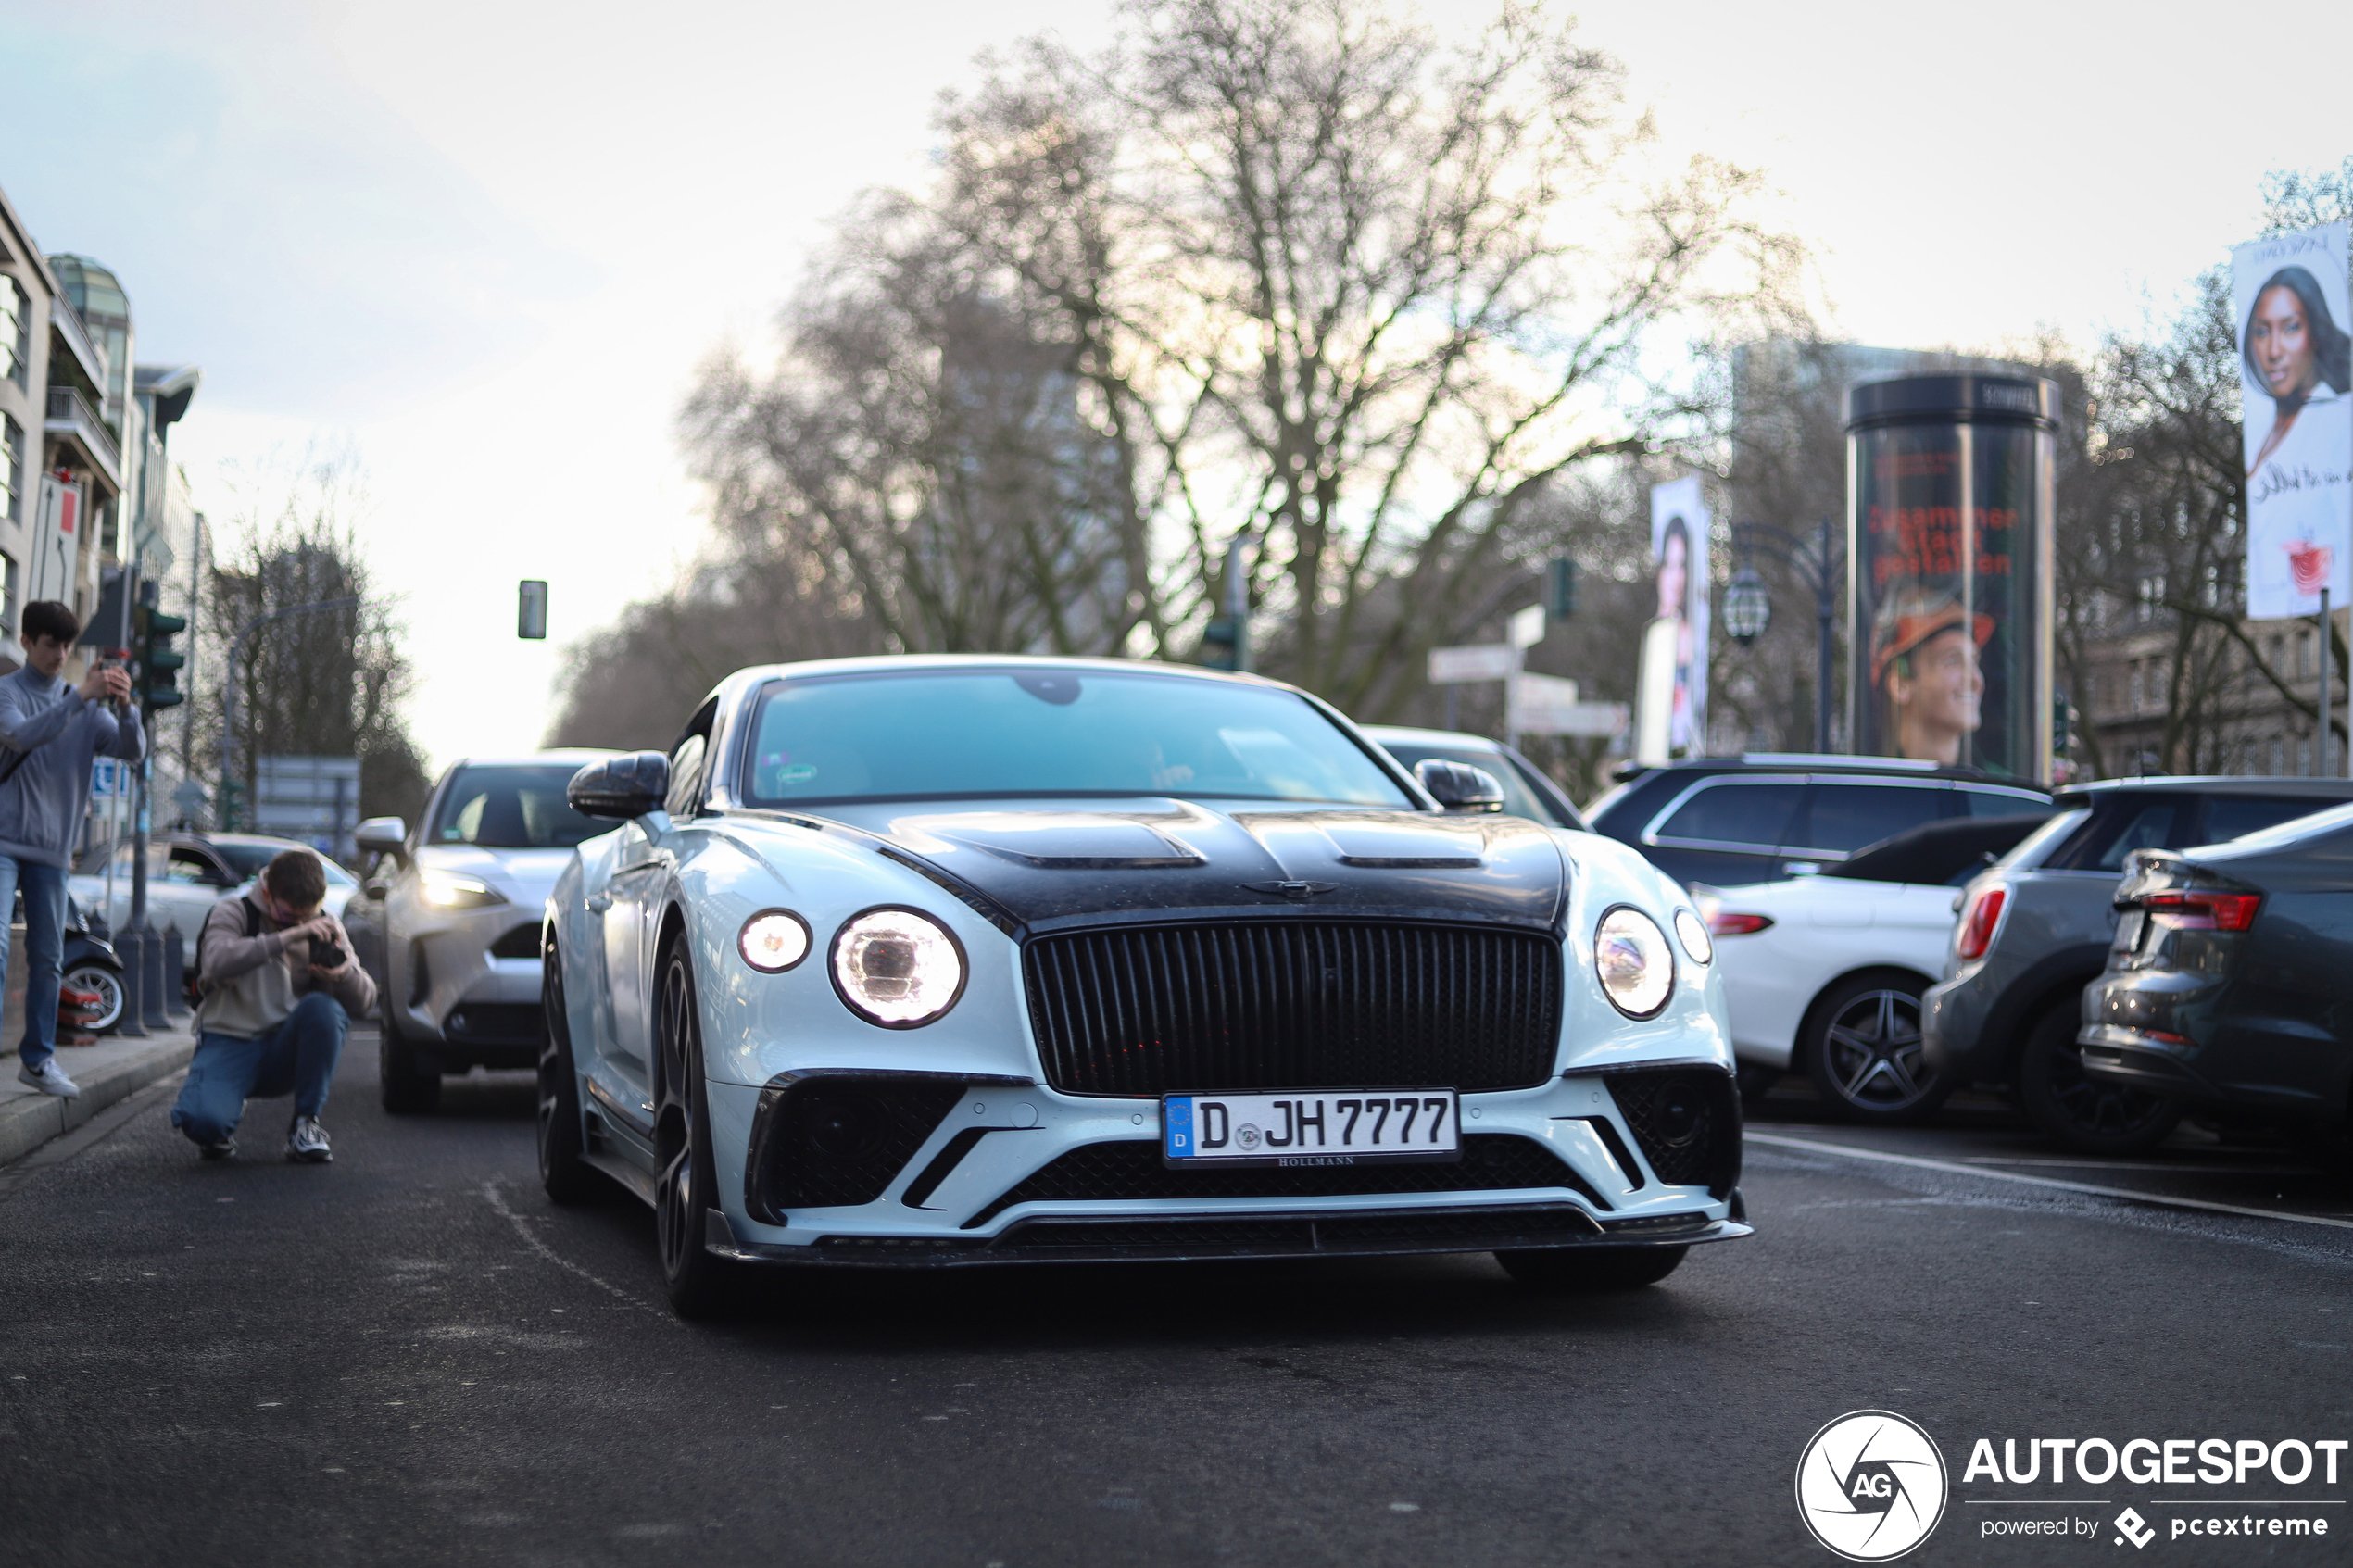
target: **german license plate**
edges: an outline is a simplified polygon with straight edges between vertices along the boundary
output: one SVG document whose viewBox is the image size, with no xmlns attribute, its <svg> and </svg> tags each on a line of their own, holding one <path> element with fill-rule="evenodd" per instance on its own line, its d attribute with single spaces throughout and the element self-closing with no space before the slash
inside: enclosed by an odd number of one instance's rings
<svg viewBox="0 0 2353 1568">
<path fill-rule="evenodd" d="M 1165 1164 L 1199 1167 L 1214 1163 L 1226 1168 L 1301 1168 L 1412 1162 L 1453 1162 L 1461 1160 L 1456 1092 L 1443 1088 L 1167 1096 L 1163 1100 L 1163 1147 Z"/>
</svg>

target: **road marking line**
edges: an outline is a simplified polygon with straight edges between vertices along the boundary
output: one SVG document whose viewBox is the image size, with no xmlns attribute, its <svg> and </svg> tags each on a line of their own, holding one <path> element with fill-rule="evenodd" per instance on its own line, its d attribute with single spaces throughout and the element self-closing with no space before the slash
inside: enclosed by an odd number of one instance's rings
<svg viewBox="0 0 2353 1568">
<path fill-rule="evenodd" d="M 2095 1170 L 2161 1172 L 2197 1176 L 2229 1175 L 2296 1176 L 2319 1176 L 2324 1173 L 2310 1169 L 2278 1167 L 2243 1167 L 2224 1165 L 2191 1165 L 2180 1163 L 2112 1161 L 2088 1159 L 2078 1159 L 1977 1156 L 1964 1158 L 1969 1164 L 2009 1164 Z"/>
<path fill-rule="evenodd" d="M 525 1245 L 544 1259 L 588 1282 L 627 1304 L 673 1323 L 680 1322 L 674 1315 L 661 1312 L 557 1253 L 532 1233 L 524 1217 L 515 1212 L 505 1204 L 497 1177 L 483 1183 L 482 1192 L 495 1212 L 509 1221 Z"/>
<path fill-rule="evenodd" d="M 2163 1207 L 2190 1209 L 2353 1230 L 2353 1220 L 2267 1210 L 2056 1179 L 1919 1157 L 1899 1155 L 1848 1146 L 1751 1132 L 1743 1135 L 1750 1141 L 1810 1152 L 1841 1156 L 1993 1180 L 1998 1180 Z"/>
</svg>

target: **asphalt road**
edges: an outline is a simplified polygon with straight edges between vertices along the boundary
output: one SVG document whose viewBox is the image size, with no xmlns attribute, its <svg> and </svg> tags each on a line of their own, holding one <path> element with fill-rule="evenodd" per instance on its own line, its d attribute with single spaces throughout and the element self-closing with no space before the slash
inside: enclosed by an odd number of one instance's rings
<svg viewBox="0 0 2353 1568">
<path fill-rule="evenodd" d="M 2166 1560 L 2343 1562 L 2353 1541 L 2353 1455 L 2334 1486 L 1999 1486 L 1961 1478 L 1976 1437 L 2353 1437 L 2353 1228 L 2125 1202 L 1974 1169 L 1969 1136 L 1993 1139 L 2004 1171 L 2074 1181 L 1993 1125 L 1916 1135 L 1820 1133 L 1779 1104 L 1752 1143 L 1745 1190 L 1757 1237 L 1698 1250 L 1664 1286 L 1614 1298 L 1546 1298 L 1513 1285 L 1487 1257 L 1270 1264 L 1063 1266 L 916 1277 L 774 1274 L 733 1322 L 690 1327 L 661 1308 L 649 1214 L 633 1203 L 555 1211 L 535 1187 L 528 1079 L 514 1075 L 452 1085 L 443 1115 L 394 1120 L 375 1107 L 372 1037 L 356 1033 L 328 1115 L 338 1160 L 324 1169 L 280 1162 L 284 1102 L 256 1104 L 237 1163 L 205 1165 L 169 1129 L 160 1090 L 0 1180 L 0 1561 L 9 1563 L 1192 1564 L 1834 1563 L 1801 1525 L 1792 1479 L 1808 1437 L 1843 1411 L 1893 1409 L 1932 1433 L 1952 1473 L 1946 1516 L 1908 1562 L 2136 1561 L 2110 1538 L 1988 1537 L 1989 1520 L 2142 1513 Z M 2334 1528 L 2327 1539 L 2172 1539 L 2183 1498 L 2274 1517 L 2288 1498 Z M 1937 1163 L 1893 1164 L 1802 1147 L 1841 1140 Z"/>
</svg>

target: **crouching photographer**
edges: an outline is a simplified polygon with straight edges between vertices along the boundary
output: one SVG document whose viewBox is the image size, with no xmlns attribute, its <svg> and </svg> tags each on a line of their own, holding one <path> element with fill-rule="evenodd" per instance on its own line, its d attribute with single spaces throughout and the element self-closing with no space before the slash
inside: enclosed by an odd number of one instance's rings
<svg viewBox="0 0 2353 1568">
<path fill-rule="evenodd" d="M 270 861 L 252 894 L 223 899 L 210 910 L 195 948 L 197 1048 L 170 1120 L 212 1160 L 234 1154 L 233 1136 L 247 1099 L 294 1096 L 295 1106 L 284 1148 L 289 1160 L 323 1163 L 333 1160 L 329 1139 L 321 1123 L 351 1016 L 370 1010 L 377 996 L 371 979 L 357 963 L 339 920 L 321 911 L 327 887 L 321 859 L 308 849 L 289 849 Z"/>
</svg>

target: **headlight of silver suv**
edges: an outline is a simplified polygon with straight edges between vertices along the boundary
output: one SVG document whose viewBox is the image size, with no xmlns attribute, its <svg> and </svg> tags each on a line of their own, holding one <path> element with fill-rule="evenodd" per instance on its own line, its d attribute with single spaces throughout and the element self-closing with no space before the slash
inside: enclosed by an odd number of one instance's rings
<svg viewBox="0 0 2353 1568">
<path fill-rule="evenodd" d="M 506 897 L 493 886 L 477 877 L 439 871 L 425 871 L 419 877 L 419 897 L 429 907 L 445 909 L 459 909 L 482 908 L 506 903 Z"/>
</svg>

